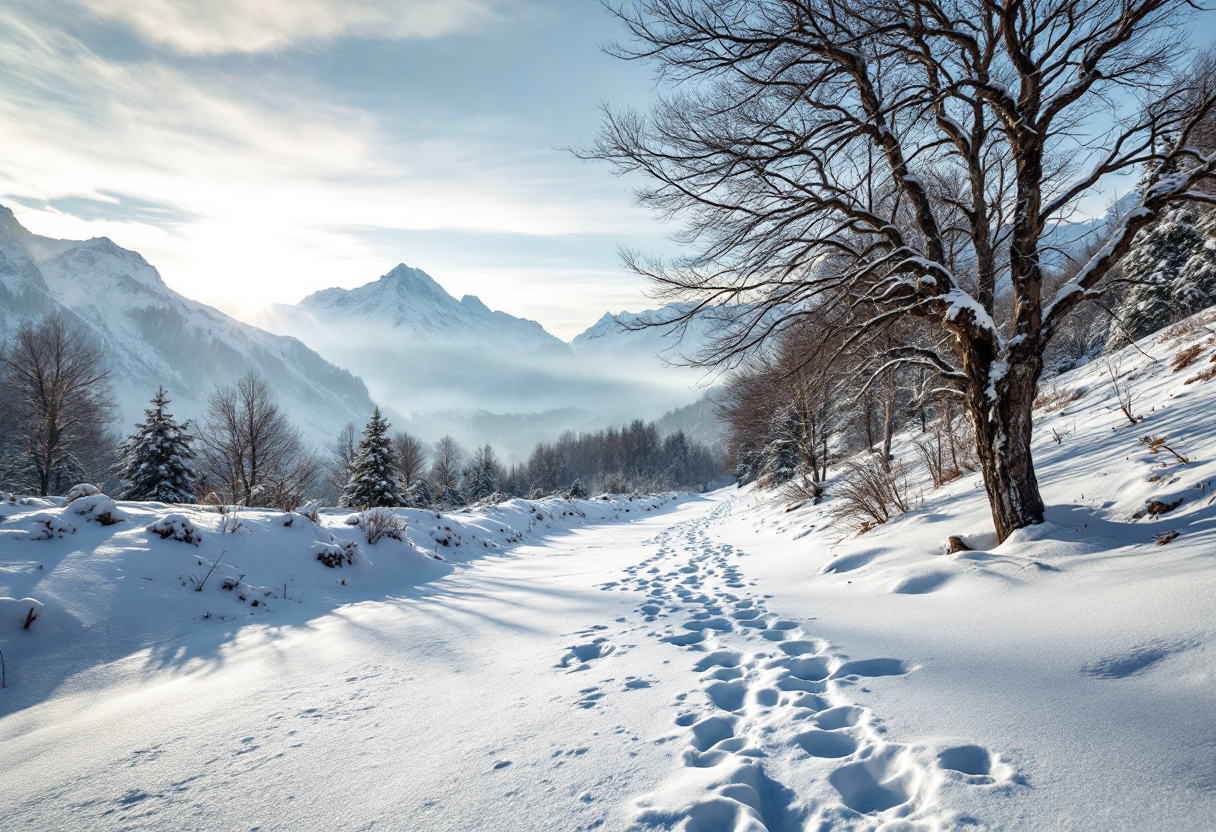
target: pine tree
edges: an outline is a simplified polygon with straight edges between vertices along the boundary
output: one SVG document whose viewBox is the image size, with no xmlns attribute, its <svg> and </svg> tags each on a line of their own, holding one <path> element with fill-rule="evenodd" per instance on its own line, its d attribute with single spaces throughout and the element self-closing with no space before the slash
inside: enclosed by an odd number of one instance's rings
<svg viewBox="0 0 1216 832">
<path fill-rule="evenodd" d="M 1133 284 L 1120 303 L 1108 342 L 1108 350 L 1120 348 L 1212 304 L 1216 290 L 1216 254 L 1210 247 L 1214 241 L 1211 219 L 1203 217 L 1190 205 L 1167 210 L 1155 224 L 1140 233 L 1125 260 L 1123 271 Z"/>
<path fill-rule="evenodd" d="M 796 476 L 801 459 L 800 444 L 802 423 L 796 410 L 792 408 L 787 411 L 778 413 L 774 420 L 773 427 L 766 446 L 761 455 L 759 483 L 763 487 L 769 488 L 784 484 Z"/>
<path fill-rule="evenodd" d="M 351 474 L 340 501 L 343 506 L 362 508 L 401 506 L 404 501 L 399 491 L 395 456 L 388 433 L 390 425 L 382 416 L 377 406 L 365 429 L 355 453 Z"/>
<path fill-rule="evenodd" d="M 487 498 L 499 491 L 497 471 L 497 462 L 492 447 L 488 444 L 476 450 L 471 466 L 465 473 L 465 496 L 471 503 Z"/>
<path fill-rule="evenodd" d="M 436 499 L 433 489 L 426 479 L 418 476 L 406 490 L 404 496 L 404 505 L 411 508 L 428 509 L 436 503 Z"/>
<path fill-rule="evenodd" d="M 145 413 L 145 420 L 136 426 L 136 432 L 125 440 L 120 447 L 119 477 L 125 484 L 124 498 L 129 500 L 183 503 L 193 502 L 196 498 L 194 487 L 196 476 L 189 462 L 196 457 L 190 446 L 195 437 L 189 431 L 189 422 L 183 425 L 176 422 L 166 408 L 170 401 L 162 386 L 158 390 Z"/>
</svg>

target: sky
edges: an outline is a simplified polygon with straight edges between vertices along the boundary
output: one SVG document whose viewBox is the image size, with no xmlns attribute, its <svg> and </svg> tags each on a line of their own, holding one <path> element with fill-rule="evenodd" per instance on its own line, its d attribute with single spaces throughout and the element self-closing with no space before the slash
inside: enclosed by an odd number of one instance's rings
<svg viewBox="0 0 1216 832">
<path fill-rule="evenodd" d="M 595 0 L 7 0 L 0 7 L 0 199 L 35 233 L 74 240 L 103 235 L 146 256 L 175 290 L 246 319 L 268 303 L 293 303 L 322 288 L 362 286 L 402 263 L 425 270 L 454 295 L 475 294 L 493 308 L 540 321 L 551 333 L 568 340 L 609 312 L 653 307 L 644 282 L 621 268 L 618 247 L 668 254 L 667 228 L 632 202 L 631 187 L 602 163 L 581 162 L 565 149 L 592 141 L 603 104 L 645 107 L 654 93 L 650 67 L 603 55 L 600 47 L 625 33 Z M 1215 32 L 1208 12 L 1193 31 L 1198 43 L 1210 43 Z M 1116 195 L 1101 193 L 1088 211 L 1100 215 Z"/>
<path fill-rule="evenodd" d="M 324 287 L 365 285 L 401 262 L 428 272 L 454 295 L 477 294 L 491 307 L 536 320 L 567 340 L 610 311 L 652 307 L 643 282 L 620 267 L 618 245 L 664 249 L 666 229 L 632 202 L 630 187 L 602 164 L 580 161 L 565 149 L 590 142 L 599 123 L 601 103 L 645 105 L 653 90 L 648 68 L 607 57 L 599 47 L 623 33 L 596 0 L 209 0 L 7 0 L 0 12 L 0 127 L 6 142 L 0 165 L 0 199 L 34 233 L 73 240 L 103 235 L 146 256 L 173 289 L 245 319 L 264 303 L 292 303 Z"/>
</svg>

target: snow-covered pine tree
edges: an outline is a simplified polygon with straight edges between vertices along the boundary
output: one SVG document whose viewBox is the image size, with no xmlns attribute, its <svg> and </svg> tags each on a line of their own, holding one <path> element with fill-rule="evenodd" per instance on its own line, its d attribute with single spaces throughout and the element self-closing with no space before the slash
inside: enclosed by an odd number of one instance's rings
<svg viewBox="0 0 1216 832">
<path fill-rule="evenodd" d="M 165 390 L 160 386 L 145 413 L 145 420 L 136 426 L 136 432 L 125 439 L 120 446 L 119 478 L 124 484 L 124 498 L 130 500 L 181 503 L 195 502 L 196 497 L 194 486 L 196 476 L 190 462 L 196 456 L 190 445 L 194 437 L 189 431 L 189 423 L 181 424 L 176 422 L 166 408 L 170 401 Z"/>
<path fill-rule="evenodd" d="M 1193 206 L 1181 205 L 1165 210 L 1159 220 L 1139 234 L 1122 267 L 1124 275 L 1133 282 L 1116 311 L 1107 343 L 1108 351 L 1120 348 L 1212 304 L 1216 298 L 1216 230 L 1211 215 L 1206 216 Z"/>
<path fill-rule="evenodd" d="M 390 425 L 382 416 L 377 406 L 365 429 L 354 456 L 351 475 L 340 499 L 341 505 L 358 508 L 393 507 L 402 505 L 404 501 L 399 491 L 395 456 L 388 432 Z"/>
<path fill-rule="evenodd" d="M 476 450 L 472 463 L 465 474 L 465 496 L 469 502 L 475 502 L 486 498 L 496 493 L 499 489 L 497 470 L 497 461 L 491 446 L 487 444 Z"/>
<path fill-rule="evenodd" d="M 404 505 L 411 508 L 428 509 L 436 503 L 435 493 L 430 484 L 425 478 L 416 477 L 406 490 L 404 494 Z"/>
<path fill-rule="evenodd" d="M 795 407 L 777 414 L 766 446 L 761 455 L 759 481 L 760 486 L 770 488 L 784 484 L 796 476 L 801 459 L 800 449 L 801 429 L 801 420 Z"/>
</svg>

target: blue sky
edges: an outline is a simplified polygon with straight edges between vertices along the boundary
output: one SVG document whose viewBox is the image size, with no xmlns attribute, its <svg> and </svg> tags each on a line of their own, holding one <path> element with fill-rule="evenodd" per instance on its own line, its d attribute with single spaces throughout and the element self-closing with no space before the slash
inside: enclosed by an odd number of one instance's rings
<svg viewBox="0 0 1216 832">
<path fill-rule="evenodd" d="M 652 90 L 647 68 L 606 57 L 598 47 L 621 32 L 595 0 L 264 0 L 256 4 L 233 0 L 19 0 L 0 9 L 0 123 L 8 145 L 0 166 L 0 199 L 38 234 L 71 238 L 105 235 L 146 255 L 175 289 L 239 315 L 267 302 L 293 302 L 322 287 L 362 285 L 402 262 L 428 271 L 454 294 L 476 293 L 492 307 L 539 320 L 555 334 L 569 339 L 609 310 L 645 308 L 644 285 L 618 266 L 618 243 L 664 249 L 664 229 L 631 202 L 629 187 L 603 166 L 577 160 L 562 149 L 592 139 L 602 102 L 644 105 Z"/>
<path fill-rule="evenodd" d="M 493 308 L 539 320 L 554 334 L 569 339 L 608 311 L 651 307 L 643 283 L 620 268 L 616 253 L 619 243 L 653 253 L 670 250 L 665 228 L 631 202 L 630 187 L 602 165 L 578 161 L 561 148 L 590 141 L 598 124 L 600 103 L 645 106 L 653 91 L 649 67 L 608 58 L 598 48 L 623 32 L 596 0 L 7 0 L 0 9 L 0 198 L 35 232 L 65 239 L 104 235 L 147 256 L 175 289 L 242 317 L 268 302 L 295 302 L 314 290 L 367 283 L 401 262 L 426 270 L 455 295 L 477 294 Z M 1213 15 L 1205 12 L 1190 29 L 1198 44 L 1211 43 Z M 1111 195 L 1102 195 L 1082 209 L 1101 214 Z"/>
</svg>

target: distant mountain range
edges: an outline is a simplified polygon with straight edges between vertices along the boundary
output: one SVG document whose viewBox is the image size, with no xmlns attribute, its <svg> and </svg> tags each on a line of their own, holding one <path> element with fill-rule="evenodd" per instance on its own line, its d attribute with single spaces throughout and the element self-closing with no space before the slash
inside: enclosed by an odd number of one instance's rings
<svg viewBox="0 0 1216 832">
<path fill-rule="evenodd" d="M 159 385 L 164 385 L 173 400 L 171 409 L 178 418 L 199 418 L 215 385 L 228 384 L 252 368 L 261 373 L 285 410 L 312 443 L 329 442 L 347 421 L 364 421 L 373 406 L 365 385 L 358 377 L 330 363 L 296 339 L 273 334 L 234 319 L 213 308 L 184 297 L 165 286 L 158 272 L 135 252 L 123 249 L 105 237 L 77 242 L 39 237 L 21 226 L 9 209 L 0 205 L 0 342 L 22 322 L 56 312 L 67 314 L 99 341 L 111 366 L 124 431 L 129 431 Z"/>
<path fill-rule="evenodd" d="M 293 305 L 273 305 L 254 320 L 267 330 L 298 338 L 328 359 L 364 377 L 375 399 L 395 413 L 397 425 L 431 441 L 448 432 L 467 445 L 489 441 L 505 455 L 523 459 L 537 441 L 556 438 L 562 431 L 596 429 L 635 418 L 654 419 L 699 397 L 701 372 L 670 368 L 659 353 L 674 358 L 679 345 L 654 330 L 627 331 L 608 314 L 569 345 L 550 334 L 539 323 L 490 309 L 473 295 L 456 300 L 425 272 L 402 264 L 372 283 L 353 289 L 325 289 Z M 690 338 L 684 345 L 697 350 Z"/>
</svg>

